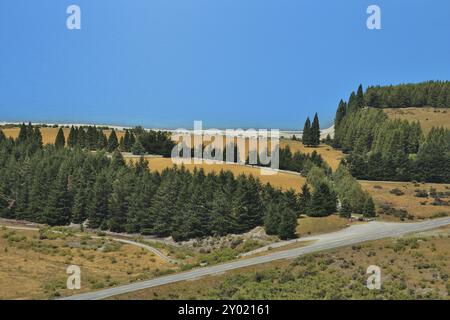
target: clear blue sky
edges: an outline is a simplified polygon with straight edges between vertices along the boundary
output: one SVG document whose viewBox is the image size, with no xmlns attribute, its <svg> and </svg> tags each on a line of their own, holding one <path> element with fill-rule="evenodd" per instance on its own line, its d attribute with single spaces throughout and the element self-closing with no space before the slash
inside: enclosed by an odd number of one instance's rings
<svg viewBox="0 0 450 320">
<path fill-rule="evenodd" d="M 69 0 L 0 0 L 0 121 L 30 121 L 100 123 L 191 128 L 194 120 L 203 120 L 206 127 L 230 128 L 245 127 L 295 129 L 302 128 L 305 118 L 318 112 L 323 126 L 331 123 L 339 98 L 345 98 L 359 85 L 388 84 L 450 79 L 450 0 L 341 0 Z M 366 28 L 366 7 L 377 3 L 382 9 L 382 30 L 372 32 Z M 66 7 L 71 4 L 80 5 L 82 12 L 82 31 L 66 30 Z"/>
</svg>

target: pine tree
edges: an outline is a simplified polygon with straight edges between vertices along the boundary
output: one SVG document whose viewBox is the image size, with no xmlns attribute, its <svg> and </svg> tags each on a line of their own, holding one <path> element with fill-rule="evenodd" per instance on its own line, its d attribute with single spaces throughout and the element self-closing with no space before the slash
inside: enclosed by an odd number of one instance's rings
<svg viewBox="0 0 450 320">
<path fill-rule="evenodd" d="M 119 145 L 118 141 L 117 136 L 114 129 L 112 129 L 111 133 L 108 140 L 107 150 L 108 152 L 112 152 L 116 150 L 117 149 Z"/>
<path fill-rule="evenodd" d="M 335 128 L 337 128 L 346 114 L 346 103 L 341 99 L 339 103 L 338 108 L 336 112 L 335 121 Z"/>
<path fill-rule="evenodd" d="M 281 209 L 280 220 L 278 228 L 278 236 L 283 240 L 292 239 L 296 238 L 297 218 L 295 212 L 288 207 L 286 206 L 282 206 Z"/>
<path fill-rule="evenodd" d="M 120 137 L 119 142 L 119 147 L 118 147 L 121 152 L 125 152 L 124 141 L 124 137 L 122 137 L 124 136 Z"/>
<path fill-rule="evenodd" d="M 311 123 L 309 118 L 308 116 L 305 122 L 302 137 L 302 141 L 305 146 L 309 146 L 311 143 Z"/>
<path fill-rule="evenodd" d="M 314 147 L 317 147 L 320 143 L 320 127 L 319 123 L 318 114 L 316 113 L 313 120 L 310 131 L 310 145 Z"/>
<path fill-rule="evenodd" d="M 336 203 L 337 201 L 336 196 L 332 190 L 331 191 L 327 183 L 322 182 L 318 185 L 317 189 L 313 193 L 311 199 L 309 211 L 309 216 L 318 217 L 327 216 L 336 212 Z"/>
<path fill-rule="evenodd" d="M 145 152 L 144 148 L 138 139 L 133 145 L 131 149 L 132 154 L 135 155 L 143 155 Z"/>
<path fill-rule="evenodd" d="M 120 168 L 125 166 L 126 164 L 125 160 L 120 151 L 116 150 L 112 153 L 111 167 L 113 170 L 117 170 Z"/>
<path fill-rule="evenodd" d="M 26 127 L 25 123 L 21 123 L 19 134 L 17 140 L 19 143 L 23 143 L 27 141 L 28 137 L 27 131 L 27 127 Z"/>
<path fill-rule="evenodd" d="M 45 223 L 53 226 L 60 225 L 66 225 L 70 223 L 71 219 L 71 197 L 70 193 L 68 189 L 68 170 L 67 166 L 63 164 L 60 168 L 53 184 L 50 190 L 48 198 L 48 203 L 46 207 L 44 215 Z"/>
<path fill-rule="evenodd" d="M 364 217 L 374 217 L 375 215 L 375 206 L 373 201 L 371 197 L 369 195 L 366 200 L 364 204 L 363 213 Z"/>
<path fill-rule="evenodd" d="M 65 144 L 65 140 L 64 133 L 62 128 L 59 128 L 55 141 L 55 147 L 58 148 L 64 148 Z"/>
<path fill-rule="evenodd" d="M 264 224 L 266 233 L 269 235 L 277 235 L 279 231 L 280 217 L 279 206 L 273 203 L 271 203 L 267 206 L 264 220 Z"/>
<path fill-rule="evenodd" d="M 289 209 L 293 210 L 296 214 L 299 214 L 299 206 L 297 196 L 294 189 L 290 189 L 284 192 L 284 200 Z"/>
<path fill-rule="evenodd" d="M 76 132 L 77 134 L 76 130 L 72 124 L 70 130 L 67 141 L 67 145 L 72 148 L 76 146 L 77 145 Z"/>
<path fill-rule="evenodd" d="M 357 108 L 360 109 L 364 106 L 364 93 L 362 85 L 360 84 L 358 88 L 356 96 L 356 100 L 355 103 Z"/>
<path fill-rule="evenodd" d="M 84 175 L 88 175 L 87 167 L 85 163 L 82 168 L 75 171 L 73 178 L 73 196 L 72 217 L 72 221 L 79 224 L 83 223 L 87 217 L 86 212 L 89 196 L 91 190 Z"/>
<path fill-rule="evenodd" d="M 130 132 L 129 145 L 126 147 L 129 148 L 130 151 L 132 147 L 138 139 L 137 140 L 133 132 Z"/>
<path fill-rule="evenodd" d="M 125 130 L 125 134 L 123 138 L 123 149 L 122 151 L 126 152 L 130 152 L 132 146 L 130 139 L 130 132 L 127 130 Z"/>
<path fill-rule="evenodd" d="M 33 140 L 34 130 L 33 126 L 31 122 L 29 122 L 26 128 L 26 133 L 27 131 L 26 135 L 28 140 Z"/>
<path fill-rule="evenodd" d="M 306 183 L 302 186 L 301 191 L 301 193 L 299 199 L 299 211 L 301 214 L 305 214 L 309 212 L 309 208 L 311 199 L 311 195 L 310 190 L 307 184 Z"/>
<path fill-rule="evenodd" d="M 127 174 L 127 170 L 122 167 L 118 174 L 112 184 L 112 191 L 109 197 L 108 209 L 109 213 L 108 226 L 111 231 L 116 232 L 124 232 L 127 220 L 127 214 L 129 206 L 129 199 L 131 192 L 132 185 L 132 181 L 131 176 Z"/>
<path fill-rule="evenodd" d="M 348 101 L 347 114 L 350 113 L 352 113 L 358 110 L 358 103 L 355 92 L 352 92 L 350 96 Z"/>
<path fill-rule="evenodd" d="M 163 180 L 152 200 L 152 204 L 149 210 L 150 214 L 153 220 L 153 226 L 152 231 L 156 236 L 166 237 L 170 235 L 174 229 L 173 223 L 174 219 L 174 212 L 176 212 L 176 203 L 174 200 L 177 196 L 177 190 L 175 186 L 174 178 L 169 178 L 169 177 Z"/>
<path fill-rule="evenodd" d="M 351 206 L 349 201 L 345 198 L 344 199 L 342 202 L 339 212 L 340 216 L 346 218 L 350 218 L 352 213 L 351 210 Z"/>
<path fill-rule="evenodd" d="M 232 197 L 229 191 L 224 188 L 224 190 L 218 189 L 220 190 L 215 191 L 211 205 L 211 233 L 214 235 L 223 236 L 233 231 L 234 223 L 232 213 L 232 208 L 230 200 Z"/>
<path fill-rule="evenodd" d="M 85 137 L 85 146 L 90 150 L 96 150 L 97 148 L 98 139 L 97 134 L 97 130 L 95 126 L 88 126 Z"/>
<path fill-rule="evenodd" d="M 188 207 L 187 213 L 187 220 L 185 221 L 188 232 L 187 233 L 189 238 L 203 237 L 210 234 L 210 209 L 208 205 L 208 199 L 203 189 L 204 188 L 201 184 L 197 184 L 194 188 Z"/>
<path fill-rule="evenodd" d="M 107 228 L 107 220 L 109 215 L 108 204 L 108 200 L 111 192 L 111 188 L 106 171 L 102 171 L 97 175 L 95 183 L 93 187 L 91 198 L 87 209 L 88 213 L 89 225 L 92 228 L 100 228 L 104 229 Z"/>
<path fill-rule="evenodd" d="M 103 132 L 100 132 L 99 135 L 98 149 L 103 149 L 101 150 L 107 149 L 108 145 L 108 140 L 106 136 Z"/>
<path fill-rule="evenodd" d="M 84 129 L 85 128 L 79 127 L 76 134 L 77 138 L 77 146 L 81 148 L 87 148 L 88 146 L 86 133 Z"/>
<path fill-rule="evenodd" d="M 43 144 L 43 141 L 41 132 L 39 128 L 40 127 L 35 127 L 33 137 L 34 135 L 34 141 L 39 148 L 42 148 Z"/>
<path fill-rule="evenodd" d="M 236 221 L 236 232 L 246 232 L 257 226 L 262 224 L 263 217 L 264 215 L 262 203 L 258 189 L 258 185 L 253 177 L 246 178 L 245 176 L 238 176 L 238 186 L 233 198 L 233 214 Z"/>
</svg>

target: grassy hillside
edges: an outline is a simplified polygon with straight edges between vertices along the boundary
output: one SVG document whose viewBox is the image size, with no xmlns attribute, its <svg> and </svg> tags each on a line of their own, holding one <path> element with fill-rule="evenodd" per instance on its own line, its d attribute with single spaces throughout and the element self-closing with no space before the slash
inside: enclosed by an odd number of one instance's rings
<svg viewBox="0 0 450 320">
<path fill-rule="evenodd" d="M 430 131 L 432 127 L 441 127 L 450 128 L 450 108 L 419 108 L 393 108 L 383 109 L 390 119 L 399 119 L 411 121 L 419 121 L 421 125 L 423 131 L 426 135 Z"/>
<path fill-rule="evenodd" d="M 272 186 L 284 189 L 284 190 L 293 189 L 299 192 L 302 185 L 306 182 L 307 179 L 297 174 L 286 173 L 282 172 L 271 175 L 263 175 L 260 168 L 248 167 L 237 164 L 185 164 L 185 167 L 189 170 L 193 170 L 195 167 L 204 169 L 206 173 L 213 172 L 220 172 L 221 169 L 231 171 L 236 176 L 241 174 L 250 175 L 259 178 L 262 183 L 270 183 Z M 165 158 L 145 157 L 149 162 L 149 166 L 151 170 L 161 171 L 166 168 L 171 168 L 174 164 L 170 158 Z M 131 161 L 135 161 L 137 157 L 130 157 L 124 156 Z"/>
<path fill-rule="evenodd" d="M 374 200 L 379 211 L 383 206 L 387 208 L 391 207 L 397 210 L 405 210 L 404 214 L 411 215 L 415 218 L 430 218 L 445 214 L 450 215 L 450 203 L 447 202 L 450 200 L 450 184 L 413 183 L 409 182 L 377 182 L 359 181 L 364 190 L 370 193 Z M 402 214 L 401 212 L 392 212 L 391 216 L 383 213 L 382 218 L 390 220 L 393 219 L 399 220 L 398 214 Z M 436 197 L 444 201 L 438 205 L 435 201 Z M 435 195 L 430 193 L 434 188 L 438 194 Z M 421 197 L 418 196 L 420 193 Z"/>
<path fill-rule="evenodd" d="M 105 238 L 95 238 L 88 234 L 78 236 L 63 229 L 43 232 L 36 231 L 12 230 L 0 227 L 0 299 L 43 299 L 72 294 L 72 291 L 66 289 L 66 282 L 67 278 L 66 269 L 69 265 L 78 265 L 82 269 L 81 280 L 81 290 L 76 292 L 84 292 L 153 277 L 169 272 L 174 266 L 163 260 L 149 251 L 135 246 L 109 240 Z"/>
<path fill-rule="evenodd" d="M 450 299 L 449 273 L 450 237 L 449 227 L 396 239 L 380 240 L 300 257 L 292 261 L 282 261 L 231 271 L 221 275 L 205 277 L 195 281 L 183 282 L 147 289 L 115 297 L 113 299 L 260 299 L 428 299 Z M 366 270 L 369 265 L 378 265 L 381 269 L 382 290 L 368 290 L 366 286 L 367 277 Z"/>
<path fill-rule="evenodd" d="M 331 147 L 323 144 L 315 148 L 305 147 L 301 142 L 292 140 L 288 140 L 282 139 L 280 143 L 280 147 L 282 148 L 288 145 L 292 153 L 298 152 L 305 153 L 311 153 L 315 151 L 323 157 L 323 158 L 333 170 L 336 170 L 339 165 L 341 160 L 346 156 L 340 151 L 335 149 Z"/>
</svg>

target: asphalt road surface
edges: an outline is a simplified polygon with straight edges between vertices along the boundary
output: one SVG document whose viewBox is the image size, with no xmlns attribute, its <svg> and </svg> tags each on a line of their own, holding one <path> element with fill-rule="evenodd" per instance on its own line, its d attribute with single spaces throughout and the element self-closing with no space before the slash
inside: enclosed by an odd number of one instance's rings
<svg viewBox="0 0 450 320">
<path fill-rule="evenodd" d="M 409 233 L 429 230 L 450 224 L 450 217 L 432 220 L 415 223 L 399 223 L 371 222 L 360 226 L 356 225 L 343 231 L 328 234 L 316 237 L 311 237 L 307 240 L 316 239 L 314 243 L 302 247 L 270 253 L 262 256 L 238 260 L 232 262 L 206 267 L 200 268 L 185 272 L 178 273 L 149 280 L 92 292 L 67 297 L 62 299 L 69 300 L 94 300 L 103 299 L 117 295 L 181 281 L 197 279 L 204 276 L 218 274 L 231 270 L 269 262 L 282 259 L 291 259 L 306 254 L 355 244 L 367 241 L 399 236 Z"/>
</svg>

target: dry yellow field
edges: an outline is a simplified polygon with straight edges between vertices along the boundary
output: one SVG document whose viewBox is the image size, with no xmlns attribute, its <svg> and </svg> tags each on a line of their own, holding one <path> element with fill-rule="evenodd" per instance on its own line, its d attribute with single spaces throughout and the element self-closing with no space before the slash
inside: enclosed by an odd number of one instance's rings
<svg viewBox="0 0 450 320">
<path fill-rule="evenodd" d="M 403 209 L 416 218 L 427 218 L 442 212 L 450 214 L 450 206 L 438 206 L 429 204 L 433 201 L 433 198 L 423 198 L 415 196 L 415 190 L 424 190 L 428 191 L 433 188 L 440 192 L 446 192 L 450 191 L 450 184 L 440 184 L 422 183 L 419 185 L 409 182 L 389 182 L 377 181 L 373 182 L 363 181 L 359 181 L 364 190 L 368 191 L 373 198 L 378 206 L 381 204 L 386 203 L 397 209 Z M 399 189 L 405 194 L 398 196 L 389 192 L 394 189 Z M 426 204 L 422 206 L 421 202 L 426 202 Z"/>
<path fill-rule="evenodd" d="M 334 171 L 339 167 L 340 161 L 346 156 L 342 152 L 331 147 L 323 144 L 318 147 L 314 148 L 305 147 L 301 142 L 292 140 L 286 140 L 282 139 L 280 143 L 280 147 L 282 148 L 288 145 L 292 153 L 298 152 L 305 153 L 311 153 L 315 151 L 323 157 L 323 158 Z"/>
<path fill-rule="evenodd" d="M 66 289 L 67 274 L 66 270 L 69 265 L 78 265 L 81 269 L 81 289 L 76 292 L 84 292 L 157 276 L 174 267 L 148 251 L 137 247 L 108 240 L 68 235 L 63 237 L 60 233 L 55 239 L 39 239 L 39 231 L 17 230 L 11 230 L 0 227 L 0 299 L 40 299 L 73 294 L 73 291 Z"/>
<path fill-rule="evenodd" d="M 42 136 L 43 144 L 53 144 L 55 141 L 57 133 L 59 129 L 60 128 L 54 128 L 46 127 L 44 128 L 40 128 L 40 129 Z M 7 137 L 10 137 L 14 139 L 18 137 L 20 129 L 20 128 L 16 127 L 18 128 L 9 128 L 1 129 Z M 63 128 L 64 134 L 67 142 L 67 140 L 70 129 L 68 128 Z M 125 132 L 116 130 L 116 134 L 119 140 L 124 134 L 124 133 Z M 112 130 L 104 130 L 105 134 L 108 138 Z"/>
<path fill-rule="evenodd" d="M 349 220 L 341 217 L 337 215 L 332 215 L 325 217 L 310 217 L 302 215 L 298 220 L 298 224 L 296 232 L 299 237 L 304 237 L 309 235 L 325 233 L 334 232 L 349 226 L 350 224 Z"/>
<path fill-rule="evenodd" d="M 185 168 L 192 171 L 195 167 L 204 169 L 206 173 L 214 172 L 218 173 L 222 170 L 229 170 L 236 176 L 241 174 L 252 175 L 260 180 L 263 184 L 269 183 L 275 187 L 285 189 L 283 190 L 293 189 L 297 192 L 299 192 L 302 185 L 306 182 L 306 178 L 299 175 L 281 172 L 271 175 L 262 175 L 260 168 L 249 167 L 237 164 L 208 164 L 205 163 L 201 164 L 184 164 Z M 149 166 L 151 170 L 155 170 L 160 172 L 165 169 L 173 167 L 174 164 L 170 158 L 165 158 L 145 157 L 149 162 Z M 133 156 L 132 160 L 136 160 L 137 158 Z"/>
<path fill-rule="evenodd" d="M 425 134 L 429 132 L 433 126 L 436 127 L 441 127 L 450 128 L 450 108 L 389 108 L 384 110 L 390 119 L 401 119 L 411 121 L 419 121 L 421 125 L 422 129 Z"/>
<path fill-rule="evenodd" d="M 288 139 L 280 139 L 280 148 L 285 148 L 283 147 L 289 146 L 292 153 L 299 152 L 309 154 L 315 151 L 322 156 L 325 161 L 329 164 L 333 171 L 337 169 L 341 161 L 345 156 L 341 151 L 334 149 L 328 145 L 322 144 L 315 148 L 311 147 L 305 147 L 301 142 Z M 248 137 L 245 141 L 245 155 L 243 151 L 241 157 L 246 158 L 248 157 L 249 145 L 249 140 Z M 211 142 L 206 137 L 203 141 L 206 146 Z M 226 141 L 224 137 L 223 145 L 226 145 Z M 269 139 L 268 144 L 269 149 L 271 144 Z M 194 137 L 192 137 L 192 145 L 194 145 L 193 141 Z M 258 145 L 256 141 L 253 145 Z M 234 139 L 235 143 L 238 140 Z M 258 146 L 256 150 L 259 150 Z"/>
</svg>

